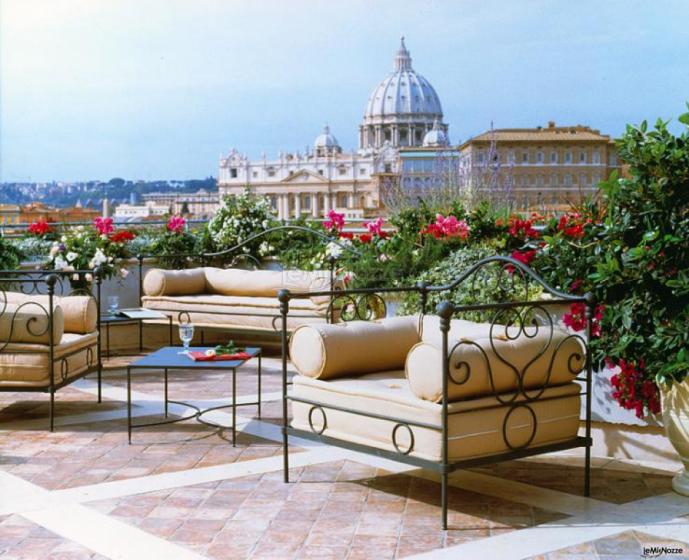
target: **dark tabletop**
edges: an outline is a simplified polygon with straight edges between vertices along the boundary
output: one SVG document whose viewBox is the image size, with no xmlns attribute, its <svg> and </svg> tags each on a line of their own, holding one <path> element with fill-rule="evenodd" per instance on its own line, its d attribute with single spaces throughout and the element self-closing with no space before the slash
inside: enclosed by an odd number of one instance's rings
<svg viewBox="0 0 689 560">
<path fill-rule="evenodd" d="M 101 314 L 100 320 L 101 324 L 112 323 L 137 322 L 138 321 L 167 320 L 169 320 L 169 316 L 159 312 L 154 311 L 159 314 L 159 317 L 133 318 L 122 315 L 118 313 L 113 315 L 108 313 L 106 314 Z M 152 311 L 147 309 L 146 309 L 146 311 Z"/>
<path fill-rule="evenodd" d="M 178 346 L 176 347 L 164 347 L 150 354 L 131 363 L 129 367 L 134 368 L 140 367 L 145 368 L 191 369 L 229 369 L 239 367 L 249 360 L 196 361 L 184 354 L 179 353 L 183 351 L 183 347 Z M 257 347 L 247 347 L 243 350 L 254 357 L 260 354 L 261 349 Z M 203 346 L 205 347 L 190 347 L 190 351 L 199 351 L 203 352 L 209 349 L 214 349 L 215 347 Z"/>
</svg>

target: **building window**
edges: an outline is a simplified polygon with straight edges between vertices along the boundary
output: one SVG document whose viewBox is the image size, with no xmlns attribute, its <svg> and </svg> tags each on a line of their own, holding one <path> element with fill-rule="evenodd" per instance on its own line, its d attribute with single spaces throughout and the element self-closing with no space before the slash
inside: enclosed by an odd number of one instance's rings
<svg viewBox="0 0 689 560">
<path fill-rule="evenodd" d="M 610 154 L 609 161 L 609 165 L 612 166 L 617 166 L 617 156 L 616 152 L 612 151 Z"/>
<path fill-rule="evenodd" d="M 586 152 L 582 150 L 579 155 L 579 163 L 583 163 L 582 164 L 586 163 L 587 159 L 586 156 Z"/>
<path fill-rule="evenodd" d="M 268 168 L 267 171 L 267 175 L 270 177 L 274 177 L 275 175 L 275 169 L 273 168 Z"/>
<path fill-rule="evenodd" d="M 508 162 L 512 164 L 516 163 L 516 155 L 514 151 L 515 150 L 512 150 L 508 152 Z"/>
<path fill-rule="evenodd" d="M 253 171 L 252 173 L 252 177 L 256 178 L 258 177 L 258 173 L 257 171 Z"/>
<path fill-rule="evenodd" d="M 565 174 L 564 179 L 564 185 L 567 186 L 571 186 L 572 184 L 572 178 L 571 174 Z"/>
<path fill-rule="evenodd" d="M 384 165 L 384 169 L 385 173 L 392 173 L 392 165 L 389 163 L 385 163 Z"/>
<path fill-rule="evenodd" d="M 585 186 L 587 183 L 586 175 L 582 173 L 582 174 L 579 175 L 579 183 L 581 186 Z"/>
<path fill-rule="evenodd" d="M 558 157 L 557 152 L 553 151 L 550 154 L 550 163 L 553 164 L 557 164 L 558 161 Z"/>
<path fill-rule="evenodd" d="M 324 175 L 324 171 L 321 169 L 318 170 L 319 175 L 323 176 Z"/>
<path fill-rule="evenodd" d="M 593 184 L 596 185 L 600 182 L 601 178 L 600 174 L 598 173 L 594 173 L 593 176 Z"/>
<path fill-rule="evenodd" d="M 544 156 L 543 152 L 539 151 L 538 153 L 537 151 L 537 163 L 542 164 L 544 163 Z"/>
<path fill-rule="evenodd" d="M 360 168 L 359 173 L 360 176 L 366 175 L 367 171 L 366 168 L 362 168 L 364 167 Z"/>
<path fill-rule="evenodd" d="M 528 152 L 524 151 L 522 154 L 522 163 L 528 163 L 529 161 L 529 156 Z"/>
<path fill-rule="evenodd" d="M 484 153 L 479 151 L 477 159 L 479 164 L 483 164 L 484 162 Z"/>
<path fill-rule="evenodd" d="M 231 169 L 230 167 L 230 177 L 233 178 L 237 178 L 238 175 L 236 167 L 232 167 Z"/>
<path fill-rule="evenodd" d="M 595 149 L 592 154 L 592 162 L 595 164 L 600 164 L 601 159 L 600 157 L 600 153 L 599 149 Z"/>
<path fill-rule="evenodd" d="M 302 197 L 302 208 L 306 210 L 311 210 L 311 196 L 312 195 L 308 194 Z"/>
<path fill-rule="evenodd" d="M 572 162 L 572 152 L 570 151 L 566 151 L 565 154 L 565 163 L 567 164 L 571 164 Z"/>
<path fill-rule="evenodd" d="M 551 185 L 553 186 L 557 186 L 558 182 L 558 178 L 557 174 L 552 174 L 551 177 Z"/>
<path fill-rule="evenodd" d="M 346 168 L 344 167 L 339 167 L 338 170 L 339 175 L 345 175 L 346 173 Z"/>
</svg>

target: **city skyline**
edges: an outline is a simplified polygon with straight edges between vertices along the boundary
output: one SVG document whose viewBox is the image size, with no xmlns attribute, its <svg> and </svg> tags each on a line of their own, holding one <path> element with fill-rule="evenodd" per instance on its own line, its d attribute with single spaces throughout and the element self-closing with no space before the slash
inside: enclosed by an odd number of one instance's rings
<svg viewBox="0 0 689 560">
<path fill-rule="evenodd" d="M 519 3 L 466 1 L 452 4 L 420 2 L 333 5 L 320 2 L 194 2 L 129 2 L 62 0 L 50 2 L 4 0 L 0 6 L 0 182 L 101 179 L 118 176 L 136 179 L 204 177 L 216 173 L 219 154 L 234 146 L 254 158 L 265 152 L 270 158 L 280 149 L 305 149 L 327 122 L 345 150 L 356 147 L 359 122 L 369 93 L 390 69 L 390 56 L 404 34 L 418 72 L 430 80 L 439 93 L 453 144 L 485 131 L 492 122 L 496 128 L 545 126 L 551 119 L 562 125 L 586 124 L 617 137 L 627 123 L 679 115 L 689 94 L 689 70 L 681 55 L 689 51 L 689 41 L 681 26 L 689 15 L 689 4 L 665 1 L 663 10 L 641 2 Z"/>
</svg>

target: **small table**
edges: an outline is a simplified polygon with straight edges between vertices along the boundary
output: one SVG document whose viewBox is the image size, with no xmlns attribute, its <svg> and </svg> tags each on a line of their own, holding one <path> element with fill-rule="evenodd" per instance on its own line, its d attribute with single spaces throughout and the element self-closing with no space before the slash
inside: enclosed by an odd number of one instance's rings
<svg viewBox="0 0 689 560">
<path fill-rule="evenodd" d="M 258 405 L 258 419 L 261 415 L 261 348 L 255 347 L 248 347 L 243 350 L 253 357 L 258 357 L 258 400 L 254 402 L 237 404 L 236 399 L 236 370 L 250 360 L 195 361 L 181 352 L 181 347 L 168 346 L 158 350 L 129 364 L 127 368 L 127 403 L 128 425 L 128 440 L 131 445 L 132 429 L 178 422 L 191 419 L 195 419 L 203 424 L 224 429 L 229 427 L 203 419 L 203 415 L 211 411 L 226 408 L 232 408 L 232 445 L 235 446 L 236 438 L 236 407 L 241 406 Z M 168 399 L 168 373 L 170 369 L 191 371 L 196 370 L 230 370 L 232 374 L 232 404 L 212 407 L 203 410 L 192 404 Z M 168 403 L 176 404 L 194 409 L 195 413 L 188 416 L 167 420 L 133 425 L 131 415 L 131 373 L 132 369 L 162 369 L 164 373 L 164 415 L 168 418 Z M 190 350 L 203 352 L 213 347 L 194 347 Z"/>
<path fill-rule="evenodd" d="M 169 327 L 169 344 L 172 345 L 173 333 L 173 319 L 172 315 L 168 315 L 152 310 L 145 310 L 149 313 L 149 317 L 130 317 L 120 314 L 121 311 L 116 314 L 107 314 L 101 315 L 100 322 L 101 326 L 105 326 L 107 351 L 105 357 L 111 358 L 110 341 L 110 325 L 117 324 L 138 323 L 139 347 L 139 352 L 143 352 L 143 323 L 152 320 L 158 321 L 167 320 Z M 152 318 L 153 314 L 159 315 Z"/>
</svg>

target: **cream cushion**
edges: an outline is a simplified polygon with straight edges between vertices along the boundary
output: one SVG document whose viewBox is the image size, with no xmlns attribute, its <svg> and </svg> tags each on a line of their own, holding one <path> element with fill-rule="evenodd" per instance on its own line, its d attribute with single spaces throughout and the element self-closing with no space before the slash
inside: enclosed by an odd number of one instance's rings
<svg viewBox="0 0 689 560">
<path fill-rule="evenodd" d="M 527 327 L 528 336 L 514 329 L 495 324 L 491 337 L 491 325 L 463 321 L 453 324 L 448 337 L 448 348 L 450 352 L 450 379 L 448 383 L 448 397 L 451 402 L 489 394 L 516 391 L 523 377 L 523 386 L 528 389 L 570 383 L 585 365 L 585 356 L 582 342 L 565 331 L 555 327 L 551 331 L 550 326 L 541 326 L 537 333 L 533 327 Z M 422 340 L 412 348 L 407 357 L 405 367 L 406 375 L 412 392 L 421 399 L 438 403 L 442 398 L 442 367 L 443 361 L 442 338 L 425 323 Z"/>
<path fill-rule="evenodd" d="M 149 296 L 158 296 L 169 295 L 167 296 L 201 294 L 205 292 L 206 288 L 206 277 L 203 267 L 183 270 L 174 270 L 152 269 L 147 272 L 144 278 L 143 287 L 144 293 Z"/>
<path fill-rule="evenodd" d="M 41 344 L 17 343 L 10 343 L 0 354 L 0 387 L 46 387 L 49 383 L 49 365 L 50 361 L 49 346 Z M 59 345 L 54 346 L 54 381 L 57 383 L 78 375 L 88 368 L 96 365 L 98 358 L 97 350 L 98 332 L 83 335 L 71 333 L 65 333 Z"/>
<path fill-rule="evenodd" d="M 284 288 L 296 293 L 317 292 L 328 291 L 330 287 L 329 271 L 275 270 L 263 270 L 223 269 L 208 267 L 205 269 L 206 279 L 206 292 L 224 295 L 259 297 L 277 297 L 278 292 Z M 314 303 L 323 303 L 329 300 L 328 296 L 314 297 Z"/>
<path fill-rule="evenodd" d="M 53 296 L 54 305 L 60 305 L 64 319 L 64 331 L 72 333 L 85 334 L 93 332 L 97 329 L 98 309 L 95 298 L 85 295 L 76 295 L 72 296 Z M 14 292 L 6 292 L 6 297 L 8 302 L 17 303 L 23 303 L 29 301 L 33 301 L 39 303 L 47 308 L 49 301 L 49 297 L 45 295 L 26 294 Z"/>
<path fill-rule="evenodd" d="M 179 312 L 187 312 L 192 323 L 200 327 L 224 327 L 254 331 L 279 331 L 281 327 L 280 301 L 273 297 L 252 297 L 226 296 L 215 294 L 202 294 L 191 296 L 162 296 L 158 297 L 144 296 L 141 301 L 144 308 L 156 310 L 172 317 L 175 322 L 179 320 Z M 326 321 L 326 306 L 315 305 L 310 299 L 301 299 L 290 300 L 290 312 L 288 316 L 288 329 L 291 330 L 303 324 L 315 321 Z"/>
<path fill-rule="evenodd" d="M 5 344 L 9 342 L 21 343 L 50 344 L 50 330 L 49 325 L 50 321 L 49 310 L 40 303 L 27 301 L 22 303 L 12 303 L 0 302 L 0 352 L 7 352 Z M 64 318 L 61 306 L 53 305 L 53 321 L 52 328 L 53 344 L 59 344 L 64 334 Z"/>
<path fill-rule="evenodd" d="M 441 460 L 442 448 L 442 405 L 418 399 L 410 390 L 401 370 L 375 373 L 353 378 L 343 378 L 325 381 L 295 375 L 291 396 L 364 413 L 380 413 L 395 420 L 367 417 L 362 415 L 323 407 L 327 424 L 322 435 L 395 452 L 391 434 L 399 422 L 409 422 L 414 438 L 414 444 L 409 456 L 435 461 Z M 448 430 L 449 460 L 453 461 L 492 455 L 510 450 L 508 443 L 513 447 L 521 447 L 527 443 L 535 428 L 535 434 L 529 448 L 568 440 L 575 437 L 579 428 L 580 388 L 575 382 L 546 389 L 541 400 L 529 404 L 536 417 L 535 427 L 529 410 L 524 406 L 494 408 L 498 403 L 493 396 L 448 404 Z M 321 410 L 316 409 L 311 412 L 313 405 L 296 401 L 292 402 L 292 427 L 310 431 L 309 414 L 315 429 L 319 432 L 323 426 Z M 397 444 L 405 452 L 411 443 L 407 429 L 403 426 L 396 431 Z M 503 424 L 506 424 L 506 442 L 503 434 Z"/>
<path fill-rule="evenodd" d="M 301 375 L 319 379 L 331 379 L 344 376 L 352 376 L 379 371 L 402 368 L 408 352 L 419 340 L 419 327 L 418 318 L 414 316 L 383 319 L 379 321 L 355 321 L 332 324 L 318 324 L 301 326 L 293 332 L 290 342 L 290 355 L 293 365 Z"/>
</svg>

